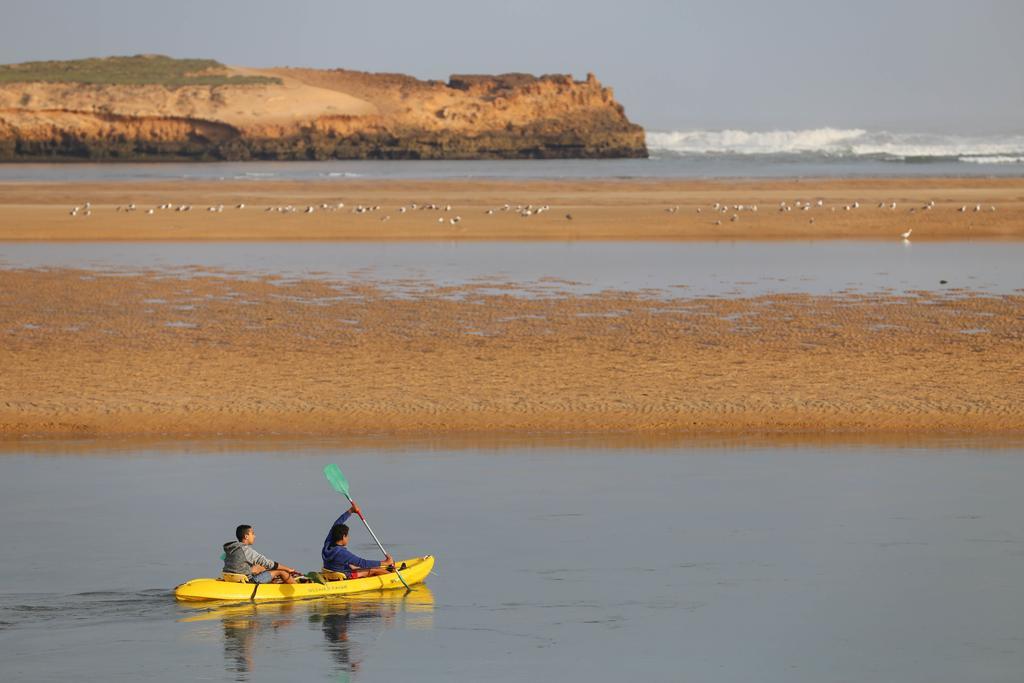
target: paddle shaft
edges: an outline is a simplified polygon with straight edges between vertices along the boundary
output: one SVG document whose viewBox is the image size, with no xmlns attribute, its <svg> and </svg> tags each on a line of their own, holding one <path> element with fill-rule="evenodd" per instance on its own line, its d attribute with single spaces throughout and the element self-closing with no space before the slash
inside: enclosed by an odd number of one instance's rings
<svg viewBox="0 0 1024 683">
<path fill-rule="evenodd" d="M 364 524 L 378 546 L 378 547 L 385 556 L 388 556 L 388 554 L 375 534 L 368 524 L 360 510 L 357 514 Z M 349 500 L 350 504 L 355 503 L 346 493 L 346 498 Z"/>
<path fill-rule="evenodd" d="M 375 534 L 363 515 L 360 509 L 357 514 L 373 538 L 381 552 L 387 557 L 388 554 Z M 396 566 L 395 573 L 409 591 L 411 589 Z M 354 504 L 354 502 L 349 495 L 344 493 L 350 504 Z"/>
</svg>

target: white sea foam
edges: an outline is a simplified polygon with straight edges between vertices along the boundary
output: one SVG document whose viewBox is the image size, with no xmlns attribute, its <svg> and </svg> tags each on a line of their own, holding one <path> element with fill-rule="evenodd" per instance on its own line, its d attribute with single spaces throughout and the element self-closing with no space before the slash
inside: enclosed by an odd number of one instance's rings
<svg viewBox="0 0 1024 683">
<path fill-rule="evenodd" d="M 994 156 L 959 157 L 958 161 L 970 163 L 987 164 L 1015 164 L 1024 163 L 1024 156 L 1017 156 L 997 155 Z"/>
<path fill-rule="evenodd" d="M 902 160 L 954 159 L 976 163 L 1009 163 L 1008 159 L 1019 160 L 1024 154 L 1024 135 L 963 136 L 920 133 L 898 133 L 857 129 L 817 128 L 819 129 L 760 131 L 726 130 L 716 131 L 702 130 L 659 132 L 647 132 L 647 144 L 652 153 L 665 153 L 685 156 L 698 155 L 807 155 L 837 157 L 861 157 Z"/>
</svg>

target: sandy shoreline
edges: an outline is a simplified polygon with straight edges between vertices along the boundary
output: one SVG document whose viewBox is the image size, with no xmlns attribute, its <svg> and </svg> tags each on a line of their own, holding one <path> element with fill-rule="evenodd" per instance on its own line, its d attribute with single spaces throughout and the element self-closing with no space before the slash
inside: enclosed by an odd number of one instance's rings
<svg viewBox="0 0 1024 683">
<path fill-rule="evenodd" d="M 494 292 L 491 285 L 425 289 L 416 297 L 396 299 L 370 283 L 233 279 L 203 275 L 184 280 L 155 274 L 105 276 L 78 270 L 0 271 L 0 439 L 40 436 L 230 436 L 268 434 L 308 435 L 633 432 L 691 434 L 911 433 L 1024 434 L 1024 296 L 949 294 L 808 296 L 795 294 L 733 299 L 709 298 L 652 299 L 633 293 L 527 298 Z"/>
<path fill-rule="evenodd" d="M 538 240 L 653 240 L 898 239 L 902 232 L 912 228 L 914 240 L 1024 239 L 1024 178 L 871 178 L 863 179 L 751 180 L 616 180 L 501 181 L 469 180 L 419 181 L 356 180 L 305 182 L 262 181 L 0 182 L 0 241 L 61 240 Z M 70 209 L 91 202 L 91 215 L 69 215 Z M 167 205 L 194 207 L 188 212 L 154 208 Z M 533 214 L 524 218 L 515 207 L 532 207 Z M 294 214 L 266 210 L 293 206 Z M 138 210 L 128 212 L 116 210 L 134 203 Z M 782 201 L 792 210 L 779 211 Z M 355 212 L 357 206 L 375 210 Z M 432 203 L 441 209 L 422 209 Z M 223 204 L 223 211 L 208 211 Z"/>
</svg>

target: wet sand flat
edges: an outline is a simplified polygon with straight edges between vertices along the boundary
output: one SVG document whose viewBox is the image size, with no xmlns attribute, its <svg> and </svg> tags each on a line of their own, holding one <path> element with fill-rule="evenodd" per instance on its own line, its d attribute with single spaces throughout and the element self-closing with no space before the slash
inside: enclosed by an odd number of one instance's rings
<svg viewBox="0 0 1024 683">
<path fill-rule="evenodd" d="M 448 180 L 240 181 L 0 182 L 0 240 L 307 240 L 644 239 L 683 240 L 896 238 L 910 228 L 915 240 L 990 238 L 1024 240 L 1024 178 L 867 178 L 863 179 L 749 180 Z M 70 215 L 71 207 L 82 206 L 89 201 L 91 215 Z M 192 206 L 192 211 L 162 210 L 160 206 Z M 135 211 L 117 210 L 135 204 Z M 291 206 L 295 212 L 276 211 Z"/>
<path fill-rule="evenodd" d="M 439 434 L 478 432 L 557 433 L 573 432 L 758 433 L 1021 433 L 1024 423 L 1024 296 L 936 293 L 837 295 L 782 294 L 748 297 L 657 297 L 627 292 L 517 296 L 495 284 L 422 287 L 415 295 L 397 296 L 374 284 L 266 277 L 243 279 L 199 273 L 186 279 L 161 272 L 113 275 L 74 269 L 0 271 L 0 434 L 6 438 L 64 435 Z"/>
</svg>

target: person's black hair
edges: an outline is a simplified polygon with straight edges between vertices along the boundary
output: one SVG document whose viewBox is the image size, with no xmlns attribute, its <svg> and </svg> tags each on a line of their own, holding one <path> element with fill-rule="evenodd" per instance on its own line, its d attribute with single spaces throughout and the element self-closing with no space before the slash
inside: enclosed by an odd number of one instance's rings
<svg viewBox="0 0 1024 683">
<path fill-rule="evenodd" d="M 335 544 L 349 534 L 349 527 L 344 524 L 339 524 L 332 526 L 330 533 L 331 542 Z"/>
<path fill-rule="evenodd" d="M 243 525 L 245 524 L 237 526 L 235 534 L 237 539 L 240 543 L 252 528 L 250 525 Z"/>
</svg>

